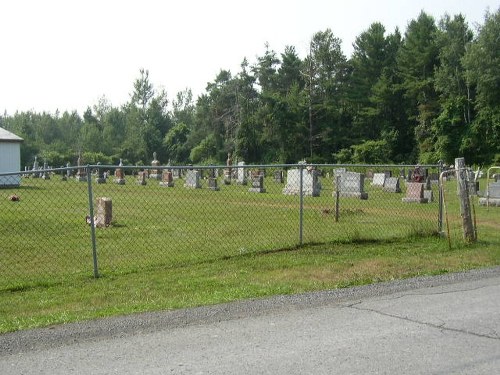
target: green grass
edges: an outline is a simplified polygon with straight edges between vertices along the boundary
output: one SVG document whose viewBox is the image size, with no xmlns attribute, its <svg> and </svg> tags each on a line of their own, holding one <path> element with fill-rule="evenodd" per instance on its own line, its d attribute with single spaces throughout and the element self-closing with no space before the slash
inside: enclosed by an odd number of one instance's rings
<svg viewBox="0 0 500 375">
<path fill-rule="evenodd" d="M 418 205 L 400 203 L 403 194 L 390 194 L 368 187 L 369 201 L 342 199 L 339 223 L 334 221 L 332 189 L 324 180 L 321 197 L 305 197 L 303 246 L 298 246 L 298 198 L 281 195 L 282 186 L 266 179 L 267 194 L 248 194 L 248 186 L 222 186 L 219 192 L 185 189 L 179 179 L 174 188 L 163 188 L 150 181 L 147 186 L 137 186 L 130 177 L 125 187 L 112 184 L 94 185 L 94 196 L 110 196 L 113 200 L 114 225 L 97 231 L 100 279 L 93 279 L 90 229 L 84 222 L 88 202 L 86 184 L 73 181 L 62 182 L 56 177 L 49 181 L 29 179 L 18 189 L 0 190 L 0 194 L 7 196 L 14 192 L 21 196 L 21 202 L 11 202 L 3 197 L 0 201 L 0 237 L 5 239 L 0 250 L 0 333 L 120 314 L 207 305 L 243 299 L 345 287 L 424 274 L 437 274 L 500 264 L 500 210 L 477 207 L 479 242 L 467 246 L 455 237 L 451 251 L 446 240 L 435 235 L 437 220 L 437 203 Z M 449 196 L 448 208 L 451 213 L 457 205 Z"/>
</svg>

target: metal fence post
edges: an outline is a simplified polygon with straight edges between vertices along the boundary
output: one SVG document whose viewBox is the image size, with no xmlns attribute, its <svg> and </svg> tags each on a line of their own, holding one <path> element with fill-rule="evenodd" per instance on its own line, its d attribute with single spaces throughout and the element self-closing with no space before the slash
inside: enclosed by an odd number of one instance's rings
<svg viewBox="0 0 500 375">
<path fill-rule="evenodd" d="M 439 163 L 438 171 L 440 178 L 438 178 L 438 229 L 438 233 L 443 233 L 443 213 L 444 199 L 443 192 L 441 175 L 444 170 L 444 164 L 442 160 L 440 160 Z"/>
<path fill-rule="evenodd" d="M 299 245 L 303 245 L 303 173 L 304 169 L 302 164 L 300 164 L 299 167 L 300 176 L 299 179 Z"/>
<path fill-rule="evenodd" d="M 94 278 L 99 278 L 98 268 L 98 264 L 96 242 L 95 230 L 94 215 L 93 202 L 92 181 L 91 168 L 88 164 L 86 167 L 88 189 L 89 209 L 89 214 L 90 218 L 89 219 L 90 225 L 92 249 L 93 263 Z"/>
</svg>

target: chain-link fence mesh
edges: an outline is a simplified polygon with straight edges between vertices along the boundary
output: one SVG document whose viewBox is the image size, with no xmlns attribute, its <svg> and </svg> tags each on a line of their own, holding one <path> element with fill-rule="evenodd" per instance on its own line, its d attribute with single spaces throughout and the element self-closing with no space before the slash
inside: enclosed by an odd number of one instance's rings
<svg viewBox="0 0 500 375">
<path fill-rule="evenodd" d="M 86 277 L 109 274 L 134 272 L 161 267 L 166 268 L 218 260 L 241 255 L 290 248 L 301 244 L 390 239 L 435 234 L 439 229 L 439 166 L 431 166 L 418 169 L 408 166 L 364 166 L 310 165 L 249 166 L 241 165 L 228 167 L 154 166 L 140 167 L 92 166 L 44 170 L 1 175 L 0 232 L 2 240 L 0 254 L 1 288 L 31 281 L 53 280 L 78 275 Z M 413 185 L 416 181 L 420 187 L 415 190 Z"/>
</svg>

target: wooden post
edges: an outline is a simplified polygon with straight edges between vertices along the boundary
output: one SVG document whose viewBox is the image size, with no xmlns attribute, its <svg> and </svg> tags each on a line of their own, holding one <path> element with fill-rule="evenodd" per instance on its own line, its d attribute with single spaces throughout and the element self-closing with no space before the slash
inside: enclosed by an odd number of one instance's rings
<svg viewBox="0 0 500 375">
<path fill-rule="evenodd" d="M 461 214 L 462 218 L 464 239 L 467 242 L 472 242 L 476 241 L 472 218 L 471 207 L 468 190 L 467 178 L 464 158 L 455 158 L 455 165 L 457 181 L 457 190 L 460 202 Z"/>
</svg>

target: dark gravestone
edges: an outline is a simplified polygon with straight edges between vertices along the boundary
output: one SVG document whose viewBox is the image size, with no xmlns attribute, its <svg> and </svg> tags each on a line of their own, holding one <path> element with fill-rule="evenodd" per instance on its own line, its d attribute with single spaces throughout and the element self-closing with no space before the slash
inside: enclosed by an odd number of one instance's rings
<svg viewBox="0 0 500 375">
<path fill-rule="evenodd" d="M 384 191 L 394 193 L 401 193 L 400 182 L 399 177 L 390 177 L 386 178 L 385 183 L 383 189 Z"/>
</svg>

